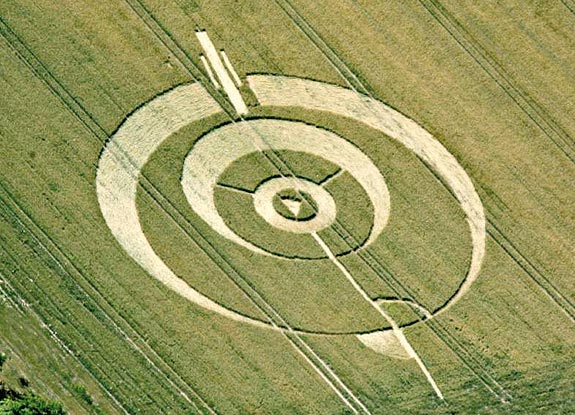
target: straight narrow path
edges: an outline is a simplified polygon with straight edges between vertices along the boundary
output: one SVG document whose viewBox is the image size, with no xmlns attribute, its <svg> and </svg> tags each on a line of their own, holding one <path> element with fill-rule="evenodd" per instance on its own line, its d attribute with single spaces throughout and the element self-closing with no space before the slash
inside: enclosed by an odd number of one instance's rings
<svg viewBox="0 0 575 415">
<path fill-rule="evenodd" d="M 427 368 L 420 357 L 416 352 L 407 339 L 403 331 L 391 316 L 379 305 L 378 301 L 371 299 L 367 293 L 355 279 L 347 269 L 338 259 L 333 253 L 328 246 L 316 232 L 312 232 L 312 236 L 318 244 L 324 251 L 328 257 L 344 275 L 360 295 L 378 311 L 391 326 L 395 335 L 404 349 L 405 349 L 409 356 L 415 360 L 424 374 L 438 397 L 443 400 L 444 396 Z"/>
</svg>

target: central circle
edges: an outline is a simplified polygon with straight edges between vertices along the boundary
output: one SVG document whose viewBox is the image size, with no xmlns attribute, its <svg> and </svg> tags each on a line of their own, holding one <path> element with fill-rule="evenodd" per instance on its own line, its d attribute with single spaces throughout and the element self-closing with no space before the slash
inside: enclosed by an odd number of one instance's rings
<svg viewBox="0 0 575 415">
<path fill-rule="evenodd" d="M 336 205 L 331 195 L 321 186 L 306 179 L 293 177 L 281 177 L 268 180 L 261 183 L 257 188 L 253 196 L 254 206 L 257 213 L 272 226 L 285 231 L 296 233 L 308 233 L 317 232 L 333 224 L 336 218 Z M 304 220 L 297 220 L 302 204 L 311 204 L 316 210 L 311 218 Z M 293 214 L 293 218 L 288 218 L 278 212 L 274 204 L 274 199 L 279 196 L 287 209 Z M 282 198 L 281 194 L 287 191 L 292 191 L 300 197 L 294 198 Z"/>
<path fill-rule="evenodd" d="M 293 189 L 286 189 L 275 194 L 273 202 L 275 209 L 279 214 L 288 219 L 298 221 L 305 221 L 310 219 L 315 216 L 318 208 L 313 199 L 310 195 L 304 192 Z"/>
</svg>

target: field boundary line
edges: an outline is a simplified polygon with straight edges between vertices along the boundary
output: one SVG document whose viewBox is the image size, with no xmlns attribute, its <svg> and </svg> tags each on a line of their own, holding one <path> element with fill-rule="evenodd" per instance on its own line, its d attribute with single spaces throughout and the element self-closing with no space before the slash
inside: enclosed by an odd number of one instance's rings
<svg viewBox="0 0 575 415">
<path fill-rule="evenodd" d="M 24 373 L 30 373 L 31 367 L 32 365 L 26 361 L 24 357 L 18 352 L 18 348 L 13 341 L 3 338 L 2 340 L 10 352 L 10 358 L 16 357 L 19 360 L 24 364 Z M 58 394 L 55 393 L 52 387 L 45 382 L 36 377 L 33 382 L 34 382 L 36 390 L 41 390 L 44 397 L 51 399 L 58 399 Z M 73 401 L 84 410 L 86 414 L 101 415 L 101 413 L 95 409 L 98 407 L 90 406 L 82 399 L 78 399 L 76 395 L 71 394 L 68 398 Z M 61 380 L 56 383 L 61 389 L 67 390 L 65 384 Z M 61 402 L 65 410 L 66 408 L 65 402 Z M 124 412 L 124 414 L 128 415 L 130 413 Z"/>
<path fill-rule="evenodd" d="M 56 327 L 61 326 L 72 327 L 67 332 L 69 343 L 73 343 L 77 347 L 85 347 L 89 349 L 94 346 L 98 342 L 93 342 L 94 338 L 89 339 L 86 336 L 87 332 L 80 329 L 78 325 L 72 323 L 61 317 L 55 317 L 53 322 L 40 314 L 56 315 L 58 310 L 58 306 L 51 298 L 41 302 L 42 306 L 35 313 L 39 315 L 45 329 L 49 332 L 57 336 Z M 87 353 L 81 352 L 77 354 L 62 341 L 59 345 L 61 348 L 66 349 L 97 382 L 105 390 L 104 393 L 111 395 L 110 389 L 103 384 L 111 384 L 110 373 L 120 374 L 120 381 L 126 384 L 130 383 L 131 390 L 136 387 L 133 376 L 129 376 L 125 379 L 121 377 L 127 373 L 121 368 L 115 366 L 113 370 L 103 371 L 101 368 L 102 363 L 113 366 L 113 362 L 103 357 L 95 362 L 93 358 L 87 357 Z M 22 287 L 19 288 L 21 296 L 27 295 L 35 299 L 39 292 L 41 296 L 44 292 L 35 281 L 31 281 L 34 288 L 23 288 L 24 284 L 14 282 Z M 41 254 L 45 254 L 49 255 L 40 245 L 35 235 L 31 234 L 29 228 L 24 228 L 19 224 L 18 230 L 30 235 L 38 248 L 30 248 L 36 257 L 40 258 Z M 52 272 L 55 267 L 59 268 L 58 275 L 61 276 L 67 272 L 62 269 L 60 264 L 56 262 L 50 256 L 49 260 L 41 259 Z M 124 399 L 130 399 L 129 395 L 125 395 L 114 397 L 114 402 Z M 134 413 L 121 404 L 117 404 L 121 406 L 124 413 Z M 19 267 L 20 271 L 29 278 L 33 275 Z M 14 263 L 18 262 L 14 255 L 6 253 Z M 168 401 L 161 398 L 161 402 L 155 401 L 158 404 L 167 405 Z M 146 397 L 153 402 L 153 397 L 147 393 Z M 8 251 L 5 246 L 1 246 L 4 253 Z M 76 300 L 79 304 L 87 308 L 80 300 Z M 21 220 L 13 216 L 17 222 Z M 100 352 L 99 356 L 103 356 Z"/>
<path fill-rule="evenodd" d="M 88 343 L 84 346 L 92 346 L 84 336 L 84 332 L 78 328 L 76 324 L 70 322 L 63 318 L 61 313 L 58 315 L 59 310 L 57 304 L 49 298 L 42 302 L 42 306 L 37 310 L 33 310 L 33 302 L 40 303 L 39 301 L 32 301 L 36 294 L 42 295 L 46 293 L 38 285 L 33 279 L 31 274 L 17 265 L 19 270 L 26 276 L 32 280 L 33 289 L 27 288 L 23 288 L 24 284 L 12 280 L 13 285 L 20 285 L 17 289 L 22 299 L 26 296 L 32 297 L 29 309 L 37 315 L 42 326 L 53 338 L 61 349 L 70 354 L 95 381 L 117 406 L 121 408 L 124 413 L 128 414 L 132 413 L 125 406 L 120 403 L 120 398 L 113 395 L 108 387 L 105 386 L 104 379 L 108 384 L 110 372 L 103 372 L 100 368 L 99 364 L 104 363 L 111 364 L 108 360 L 102 359 L 98 362 L 94 363 L 93 359 L 87 358 L 85 353 L 82 359 L 59 338 L 55 326 L 65 326 L 73 328 L 67 333 L 70 338 L 70 331 L 81 340 Z M 29 247 L 35 256 L 45 263 L 48 268 L 53 271 L 54 269 L 51 265 L 60 269 L 60 272 L 66 273 L 62 269 L 60 264 L 56 262 L 50 257 L 50 264 L 45 260 L 40 258 L 40 254 L 36 248 Z M 20 224 L 11 226 L 15 229 L 17 225 L 19 230 L 31 236 L 37 246 L 46 254 L 38 241 L 28 228 L 23 227 L 19 219 L 12 213 L 14 220 Z M 2 244 L 0 248 L 14 264 L 18 264 L 17 258 Z M 50 322 L 48 318 L 42 317 L 44 313 L 52 315 L 54 321 Z M 123 373 L 115 369 L 112 373 Z M 100 377 L 99 379 L 94 372 L 98 373 Z M 81 343 L 75 339 L 77 345 Z M 124 380 L 123 381 L 133 380 L 133 378 Z"/>
<path fill-rule="evenodd" d="M 129 399 L 130 395 L 114 396 L 105 384 L 114 384 L 110 377 L 110 372 L 120 376 L 119 380 L 125 384 L 132 381 L 131 388 L 135 388 L 134 377 L 130 376 L 125 380 L 121 375 L 127 373 L 121 368 L 105 371 L 101 369 L 102 362 L 113 367 L 113 362 L 99 354 L 97 362 L 93 358 L 87 357 L 88 353 L 83 353 L 84 348 L 90 348 L 97 344 L 86 337 L 86 332 L 73 322 L 69 321 L 61 315 L 54 317 L 59 310 L 57 305 L 33 279 L 31 274 L 18 266 L 19 270 L 32 281 L 33 288 L 25 288 L 23 283 L 13 281 L 16 285 L 20 285 L 19 290 L 21 297 L 28 296 L 33 300 L 38 295 L 44 295 L 48 297 L 42 301 L 34 301 L 40 305 L 36 311 L 31 304 L 29 309 L 36 314 L 44 329 L 52 336 L 60 348 L 72 356 L 114 402 L 120 407 L 125 414 L 134 414 L 120 403 L 120 399 Z M 13 219 L 20 224 L 12 227 L 31 236 L 37 248 L 29 247 L 33 254 L 49 268 L 56 273 L 60 276 L 65 275 L 69 278 L 73 278 L 63 269 L 61 264 L 54 260 L 31 231 L 22 224 L 20 219 L 12 212 Z M 68 342 L 73 349 L 79 349 L 79 353 L 69 348 L 67 344 L 58 337 L 56 326 L 64 326 L 71 329 L 67 330 Z M 0 249 L 16 264 L 17 258 L 2 245 Z M 168 401 L 164 398 L 154 403 L 168 406 Z M 79 300 L 76 301 L 84 308 L 89 308 Z M 153 402 L 153 397 L 148 393 L 146 397 Z M 40 258 L 43 252 L 49 259 Z M 52 316 L 54 321 L 50 321 L 45 315 Z M 97 316 L 93 316 L 96 320 L 101 321 Z M 118 336 L 118 332 L 114 332 L 114 336 Z M 110 329 L 109 325 L 103 327 Z M 59 271 L 53 270 L 58 267 Z"/>
</svg>

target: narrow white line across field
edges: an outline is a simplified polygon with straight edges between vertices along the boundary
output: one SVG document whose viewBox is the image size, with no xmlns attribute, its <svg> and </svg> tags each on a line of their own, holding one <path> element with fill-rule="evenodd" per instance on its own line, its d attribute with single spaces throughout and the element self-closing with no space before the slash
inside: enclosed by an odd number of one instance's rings
<svg viewBox="0 0 575 415">
<path fill-rule="evenodd" d="M 343 169 L 339 169 L 338 171 L 331 175 L 326 177 L 323 181 L 318 184 L 323 187 L 343 174 L 346 171 Z"/>
<path fill-rule="evenodd" d="M 49 327 L 40 316 L 35 309 L 25 302 L 21 295 L 5 278 L 2 282 L 7 285 L 18 298 L 22 304 L 24 304 L 28 313 L 40 324 L 41 328 L 46 329 L 59 347 L 60 347 L 85 370 L 87 374 L 107 397 L 126 415 L 131 415 L 118 399 L 92 372 L 88 370 L 83 362 L 79 359 L 77 355 L 72 352 L 58 336 L 57 333 L 50 329 Z M 3 341 L 8 341 L 4 337 Z M 18 218 L 17 221 L 22 223 Z M 12 348 L 13 352 L 16 348 Z"/>
<path fill-rule="evenodd" d="M 351 409 L 354 414 L 360 414 L 357 410 L 341 392 L 327 376 L 321 370 L 292 340 L 288 338 L 284 335 L 292 346 L 304 359 L 328 385 L 344 403 L 348 407 Z M 367 410 L 365 411 L 369 414 Z"/>
<path fill-rule="evenodd" d="M 16 310 L 22 310 L 20 305 L 14 301 L 3 287 L 3 285 L 9 287 L 8 281 L 3 279 L 3 275 L 0 275 L 0 302 L 5 301 L 9 303 L 11 307 L 15 309 Z M 24 302 L 24 300 L 20 300 L 22 301 L 22 306 L 28 308 L 30 307 L 28 303 Z M 15 292 L 13 289 L 11 290 Z"/>
<path fill-rule="evenodd" d="M 249 190 L 221 183 L 216 183 L 216 185 L 215 186 L 220 188 L 223 189 L 229 190 L 240 193 L 246 194 L 253 195 L 254 192 Z"/>
<path fill-rule="evenodd" d="M 242 82 L 236 71 L 224 50 L 221 50 L 220 53 L 224 62 L 225 65 L 229 72 L 232 76 L 237 86 L 240 87 L 242 84 Z"/>
<path fill-rule="evenodd" d="M 355 395 L 345 384 L 341 379 L 325 361 L 319 357 L 311 347 L 301 339 L 301 337 L 295 333 L 294 333 L 302 342 L 304 346 L 321 364 L 324 369 L 335 379 L 336 383 L 340 385 L 340 387 L 344 389 L 366 414 L 371 415 L 371 413 L 363 403 Z"/>
<path fill-rule="evenodd" d="M 415 360 L 431 385 L 438 397 L 443 400 L 444 398 L 442 393 L 425 365 L 422 360 L 410 344 L 402 330 L 392 317 L 379 305 L 377 301 L 372 300 L 361 286 L 342 263 L 337 258 L 319 235 L 313 231 L 312 236 L 324 251 L 328 257 L 344 275 L 360 295 L 377 310 L 392 327 L 393 331 L 400 343 L 411 357 Z"/>
<path fill-rule="evenodd" d="M 207 73 L 209 78 L 212 83 L 217 89 L 221 89 L 221 86 L 215 78 L 210 66 L 204 55 L 200 55 L 200 59 Z"/>
<path fill-rule="evenodd" d="M 236 111 L 240 116 L 248 113 L 247 107 L 239 91 L 227 71 L 214 45 L 210 39 L 206 31 L 198 31 L 196 35 L 202 48 L 203 49 L 208 60 L 215 72 L 219 80 Z"/>
</svg>

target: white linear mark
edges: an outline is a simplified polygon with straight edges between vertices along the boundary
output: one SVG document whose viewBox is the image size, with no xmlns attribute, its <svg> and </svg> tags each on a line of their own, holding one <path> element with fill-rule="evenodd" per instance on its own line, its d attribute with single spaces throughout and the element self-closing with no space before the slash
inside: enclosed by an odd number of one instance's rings
<svg viewBox="0 0 575 415">
<path fill-rule="evenodd" d="M 221 89 L 221 86 L 216 79 L 211 69 L 207 60 L 204 55 L 200 55 L 200 59 L 212 83 L 217 89 Z"/>
<path fill-rule="evenodd" d="M 252 191 L 248 189 L 237 187 L 223 183 L 216 183 L 215 186 L 219 188 L 236 192 L 246 194 L 253 195 L 254 191 Z"/>
<path fill-rule="evenodd" d="M 373 300 L 357 282 L 351 274 L 332 252 L 327 245 L 316 232 L 310 233 L 324 251 L 328 257 L 340 270 L 352 285 L 362 296 L 369 303 L 385 318 L 391 326 L 395 335 L 409 356 L 415 360 L 431 385 L 438 397 L 443 400 L 444 398 L 442 393 L 425 365 L 422 360 L 410 344 L 402 330 L 389 314 L 378 304 L 378 302 Z"/>
<path fill-rule="evenodd" d="M 327 384 L 336 394 L 343 402 L 343 403 L 351 409 L 354 414 L 360 414 L 357 410 L 342 393 L 334 384 L 321 370 L 296 344 L 284 334 L 284 335 L 288 341 L 294 348 L 304 359 L 316 372 Z"/>
<path fill-rule="evenodd" d="M 223 64 L 217 51 L 214 45 L 210 39 L 206 31 L 198 31 L 196 35 L 205 54 L 208 60 L 215 72 L 224 90 L 228 96 L 237 113 L 243 115 L 248 113 L 248 109 L 240 93 Z"/>
<path fill-rule="evenodd" d="M 339 169 L 338 171 L 331 175 L 330 175 L 323 179 L 324 180 L 318 183 L 318 184 L 323 187 L 325 186 L 332 181 L 337 178 L 345 172 L 345 170 L 343 169 Z"/>
<path fill-rule="evenodd" d="M 312 356 L 318 360 L 321 365 L 333 378 L 336 383 L 352 398 L 367 415 L 371 415 L 371 413 L 363 403 L 346 385 L 341 379 L 327 363 L 322 359 L 317 354 L 300 336 L 291 329 L 290 332 L 295 335 L 301 342 L 305 348 Z M 340 397 L 342 396 L 341 391 L 336 392 Z M 329 386 L 333 388 L 333 383 L 329 382 Z M 346 404 L 349 402 L 346 398 L 343 398 Z M 309 363 L 312 360 L 306 357 L 306 359 Z M 297 350 L 302 354 L 304 354 L 302 350 Z M 354 407 L 354 413 L 358 413 Z M 314 368 L 317 372 L 318 369 L 315 366 Z M 326 375 L 322 375 L 322 378 L 326 377 Z"/>
<path fill-rule="evenodd" d="M 243 84 L 240 78 L 234 68 L 225 51 L 221 49 L 220 53 L 221 55 L 225 65 L 229 72 L 232 76 L 237 86 L 239 87 Z"/>
</svg>

